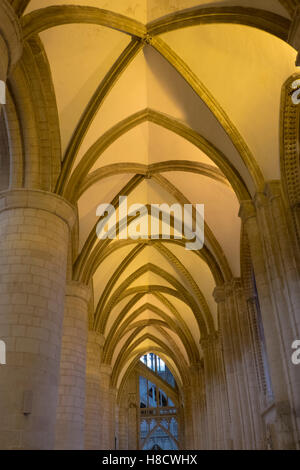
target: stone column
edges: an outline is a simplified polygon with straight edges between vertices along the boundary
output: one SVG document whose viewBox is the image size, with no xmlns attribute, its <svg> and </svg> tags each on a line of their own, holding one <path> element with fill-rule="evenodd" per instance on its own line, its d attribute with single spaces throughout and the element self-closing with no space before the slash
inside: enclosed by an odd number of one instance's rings
<svg viewBox="0 0 300 470">
<path fill-rule="evenodd" d="M 245 397 L 243 401 L 244 418 L 247 428 L 245 434 L 247 438 L 243 449 L 264 450 L 264 433 L 263 424 L 261 416 L 261 406 L 260 383 L 257 369 L 256 368 L 256 352 L 253 341 L 258 342 L 259 338 L 256 336 L 252 337 L 258 332 L 253 331 L 253 326 L 248 303 L 246 299 L 245 292 L 240 279 L 234 279 L 232 284 L 233 294 L 236 305 L 236 318 L 235 316 L 236 327 L 240 333 L 239 338 L 239 342 L 241 354 L 243 370 Z"/>
<path fill-rule="evenodd" d="M 191 392 L 192 414 L 194 426 L 194 448 L 198 450 L 203 450 L 207 449 L 207 424 L 206 403 L 205 388 L 204 367 L 202 363 L 197 363 L 190 366 L 191 386 Z"/>
<path fill-rule="evenodd" d="M 118 395 L 118 438 L 119 450 L 135 450 L 139 449 L 140 418 L 139 380 L 139 374 L 137 370 L 133 370 L 127 378 L 122 388 L 122 390 Z"/>
<path fill-rule="evenodd" d="M 218 313 L 220 337 L 221 338 L 224 361 L 224 365 L 226 376 L 227 391 L 229 407 L 230 425 L 228 430 L 229 434 L 228 438 L 232 441 L 230 447 L 233 449 L 242 449 L 242 441 L 241 420 L 237 388 L 237 382 L 235 374 L 235 367 L 232 347 L 231 336 L 232 332 L 230 330 L 228 322 L 228 318 L 225 301 L 226 299 L 225 286 L 218 286 L 214 291 L 214 298 L 218 305 Z"/>
<path fill-rule="evenodd" d="M 293 341 L 299 337 L 299 314 L 300 310 L 299 299 L 299 279 L 296 267 L 296 262 L 284 204 L 278 182 L 272 182 L 267 185 L 264 193 L 256 194 L 255 203 L 248 201 L 242 202 L 240 214 L 247 232 L 248 236 L 258 292 L 265 335 L 274 396 L 275 414 L 271 428 L 272 446 L 277 449 L 291 449 L 299 447 L 299 429 L 300 399 L 299 395 L 300 381 L 300 370 L 291 363 L 291 346 Z"/>
<path fill-rule="evenodd" d="M 118 390 L 115 388 L 111 388 L 110 391 L 110 400 L 111 420 L 112 424 L 111 428 L 110 441 L 109 449 L 113 450 L 118 448 L 118 425 L 116 420 L 117 418 L 117 413 L 118 407 L 117 402 Z"/>
<path fill-rule="evenodd" d="M 184 406 L 183 404 L 184 420 L 184 450 L 191 450 L 195 449 L 194 432 L 193 412 L 192 407 L 192 385 L 185 385 L 183 388 L 183 398 Z"/>
<path fill-rule="evenodd" d="M 298 268 L 300 264 L 300 202 L 297 202 L 292 208 L 291 206 L 292 216 L 293 220 L 294 218 L 294 222 L 295 228 L 294 226 L 295 234 L 295 242 L 297 245 L 298 249 L 296 255 L 296 257 Z"/>
<path fill-rule="evenodd" d="M 180 401 L 177 411 L 178 427 L 178 441 L 181 447 L 180 448 L 184 450 L 186 449 L 185 442 L 185 426 L 184 407 L 184 403 Z"/>
<path fill-rule="evenodd" d="M 233 279 L 232 281 L 223 286 L 219 286 L 215 289 L 214 294 L 215 299 L 218 304 L 219 323 L 220 333 L 222 340 L 222 344 L 226 377 L 231 423 L 230 428 L 230 432 L 234 449 L 253 449 L 262 448 L 262 429 L 260 416 L 259 399 L 259 389 L 255 373 L 254 362 L 254 352 L 252 347 L 250 331 L 247 314 L 247 304 L 244 295 L 240 279 Z"/>
<path fill-rule="evenodd" d="M 75 212 L 72 206 L 60 197 L 43 191 L 16 190 L 0 193 L 0 323 L 1 339 L 5 341 L 7 348 L 7 365 L 1 367 L 0 394 L 0 449 L 50 449 L 54 447 L 56 411 L 58 396 L 60 356 L 66 276 L 68 246 L 70 239 L 70 230 L 75 220 Z"/>
<path fill-rule="evenodd" d="M 112 369 L 110 365 L 106 364 L 101 364 L 100 369 L 100 391 L 102 411 L 101 428 L 101 450 L 113 450 L 115 446 L 114 439 L 115 441 L 115 412 L 116 392 L 111 386 L 111 377 Z"/>
<path fill-rule="evenodd" d="M 84 447 L 84 426 L 85 392 L 86 360 L 88 320 L 88 302 L 90 298 L 91 291 L 88 286 L 75 282 L 68 282 L 66 290 L 61 358 L 60 372 L 59 401 L 57 411 L 56 434 L 56 443 L 55 448 L 62 450 L 82 450 Z"/>
<path fill-rule="evenodd" d="M 90 330 L 88 333 L 86 367 L 86 393 L 85 416 L 85 449 L 90 450 L 101 450 L 101 437 L 102 415 L 103 404 L 101 401 L 101 395 L 100 391 L 101 377 L 100 369 L 102 350 L 105 340 L 104 336 L 95 331 Z"/>
<path fill-rule="evenodd" d="M 260 393 L 261 411 L 265 409 L 267 403 L 271 403 L 273 400 L 273 393 L 267 357 L 263 327 L 261 320 L 259 303 L 257 295 L 252 293 L 247 298 L 247 306 L 249 325 L 250 333 L 251 335 L 254 354 L 254 358 L 258 385 Z"/>
<path fill-rule="evenodd" d="M 22 35 L 19 21 L 13 9 L 7 0 L 1 0 L 0 5 L 0 80 L 5 83 L 13 67 L 20 58 L 22 51 Z M 1 102 L 0 104 L 0 111 L 1 109 Z"/>
<path fill-rule="evenodd" d="M 119 405 L 118 413 L 119 423 L 119 450 L 129 450 L 128 437 L 129 439 L 129 431 L 128 433 L 129 427 L 128 423 L 129 419 L 128 412 L 129 412 L 128 408 L 123 405 Z"/>
<path fill-rule="evenodd" d="M 128 418 L 127 421 L 128 449 L 132 450 L 139 449 L 140 419 L 140 410 L 139 387 L 139 373 L 135 372 L 131 373 L 127 380 L 127 396 L 124 400 L 124 404 L 127 408 L 127 414 Z"/>
<path fill-rule="evenodd" d="M 130 402 L 128 407 L 127 410 L 127 433 L 128 449 L 131 450 L 135 450 L 138 448 L 139 444 L 139 430 L 138 426 L 139 422 L 138 416 L 139 410 L 136 402 Z"/>
<path fill-rule="evenodd" d="M 203 352 L 205 376 L 207 412 L 208 444 L 208 450 L 220 450 L 227 449 L 229 445 L 226 432 L 228 419 L 228 401 L 224 369 L 223 359 L 219 336 L 215 334 L 201 340 L 201 344 Z"/>
</svg>

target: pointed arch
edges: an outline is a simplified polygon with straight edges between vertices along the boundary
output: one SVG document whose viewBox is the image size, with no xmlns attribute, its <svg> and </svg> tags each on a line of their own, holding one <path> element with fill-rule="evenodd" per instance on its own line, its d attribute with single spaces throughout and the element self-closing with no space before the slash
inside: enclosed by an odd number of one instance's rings
<svg viewBox="0 0 300 470">
<path fill-rule="evenodd" d="M 244 200 L 249 198 L 249 192 L 243 180 L 224 154 L 211 143 L 197 132 L 175 119 L 159 112 L 147 108 L 126 118 L 118 123 L 99 138 L 90 148 L 83 157 L 73 172 L 67 184 L 63 190 L 63 195 L 69 200 L 75 202 L 78 198 L 77 189 L 82 181 L 86 178 L 89 172 L 92 167 L 103 153 L 108 148 L 120 137 L 132 129 L 141 124 L 148 121 L 167 129 L 184 138 L 204 152 L 208 157 L 212 159 L 229 181 L 239 200 Z"/>
<path fill-rule="evenodd" d="M 201 334 L 203 337 L 207 337 L 208 331 L 207 324 L 205 319 L 211 315 L 210 309 L 204 299 L 200 310 L 200 308 L 193 297 L 184 287 L 184 286 L 171 275 L 161 268 L 156 266 L 151 263 L 147 263 L 133 273 L 125 280 L 121 284 L 112 295 L 106 305 L 103 311 L 99 311 L 99 302 L 95 311 L 95 323 L 98 330 L 103 334 L 104 334 L 109 314 L 114 306 L 119 303 L 122 297 L 122 293 L 124 294 L 129 286 L 137 279 L 147 272 L 152 272 L 159 275 L 175 288 L 176 292 L 180 294 L 180 298 L 190 307 L 193 312 L 198 323 Z"/>
</svg>

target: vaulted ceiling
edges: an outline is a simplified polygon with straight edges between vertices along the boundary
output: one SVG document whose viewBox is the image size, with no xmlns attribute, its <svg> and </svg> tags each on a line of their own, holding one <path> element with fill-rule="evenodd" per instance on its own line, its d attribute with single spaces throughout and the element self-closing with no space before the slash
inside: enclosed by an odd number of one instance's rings
<svg viewBox="0 0 300 470">
<path fill-rule="evenodd" d="M 200 339 L 218 330 L 217 307 L 212 295 L 215 286 L 241 274 L 240 262 L 241 224 L 238 215 L 240 201 L 248 199 L 263 187 L 264 181 L 280 178 L 280 146 L 279 131 L 281 87 L 289 76 L 296 72 L 295 61 L 297 53 L 287 42 L 291 19 L 298 1 L 258 0 L 239 1 L 159 0 L 64 0 L 63 5 L 55 0 L 11 0 L 21 17 L 26 45 L 23 66 L 29 79 L 33 73 L 28 63 L 29 52 L 47 62 L 44 93 L 55 96 L 56 106 L 50 111 L 54 129 L 57 124 L 55 155 L 60 155 L 52 188 L 78 206 L 79 221 L 74 238 L 74 278 L 93 285 L 93 300 L 90 323 L 106 337 L 103 360 L 113 366 L 115 386 L 119 386 L 126 372 L 141 354 L 152 351 L 163 357 L 181 384 L 188 366 L 201 359 Z M 199 251 L 187 251 L 183 242 L 172 240 L 98 240 L 95 232 L 97 206 L 102 203 L 117 203 L 119 195 L 128 195 L 128 203 L 197 203 L 205 205 L 205 247 Z"/>
</svg>

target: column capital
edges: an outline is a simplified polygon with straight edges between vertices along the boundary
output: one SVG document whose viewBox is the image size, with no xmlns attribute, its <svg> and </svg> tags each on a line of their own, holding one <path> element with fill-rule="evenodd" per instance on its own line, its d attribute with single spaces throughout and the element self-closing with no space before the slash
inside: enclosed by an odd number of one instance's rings
<svg viewBox="0 0 300 470">
<path fill-rule="evenodd" d="M 256 209 L 259 209 L 265 206 L 266 206 L 267 202 L 267 197 L 265 193 L 266 192 L 257 192 L 254 197 L 254 202 Z"/>
<path fill-rule="evenodd" d="M 218 341 L 219 337 L 219 334 L 216 330 L 215 332 L 204 337 L 200 339 L 200 344 L 202 348 L 202 349 L 206 349 L 209 347 L 210 347 Z"/>
<path fill-rule="evenodd" d="M 256 217 L 256 208 L 254 202 L 251 200 L 244 200 L 246 201 L 241 201 L 239 213 L 238 215 L 242 220 L 245 223 L 248 219 Z"/>
<path fill-rule="evenodd" d="M 281 182 L 278 180 L 271 180 L 273 181 L 268 181 L 265 186 L 264 192 L 268 200 L 271 200 L 277 198 L 281 198 L 282 196 L 282 189 Z"/>
<path fill-rule="evenodd" d="M 72 229 L 76 219 L 76 211 L 74 206 L 62 197 L 52 193 L 40 190 L 15 189 L 13 190 L 0 192 L 0 213 L 7 210 L 20 208 L 37 209 L 52 213 L 60 218 Z"/>
<path fill-rule="evenodd" d="M 191 372 L 198 372 L 203 370 L 204 368 L 204 364 L 203 359 L 202 359 L 197 362 L 191 363 L 189 368 Z"/>
<path fill-rule="evenodd" d="M 7 46 L 8 52 L 8 75 L 21 56 L 22 52 L 22 29 L 18 18 L 14 10 L 7 0 L 1 0 L 0 5 L 0 36 L 2 36 Z"/>
<path fill-rule="evenodd" d="M 233 278 L 225 284 L 225 290 L 226 296 L 232 295 L 233 293 L 243 289 L 242 281 L 241 278 Z"/>
<path fill-rule="evenodd" d="M 213 296 L 217 304 L 218 304 L 225 301 L 226 296 L 225 289 L 225 283 L 224 285 L 216 286 L 213 292 Z"/>
<path fill-rule="evenodd" d="M 87 285 L 77 281 L 71 281 L 67 283 L 66 288 L 66 294 L 64 294 L 68 297 L 76 297 L 88 303 L 91 297 L 92 291 L 91 292 L 91 287 Z"/>
<path fill-rule="evenodd" d="M 232 278 L 232 279 L 228 281 L 224 284 L 222 286 L 218 286 L 214 289 L 213 294 L 215 300 L 217 304 L 219 304 L 223 302 L 229 297 L 235 293 L 239 292 L 244 290 L 243 285 L 241 278 Z"/>
</svg>

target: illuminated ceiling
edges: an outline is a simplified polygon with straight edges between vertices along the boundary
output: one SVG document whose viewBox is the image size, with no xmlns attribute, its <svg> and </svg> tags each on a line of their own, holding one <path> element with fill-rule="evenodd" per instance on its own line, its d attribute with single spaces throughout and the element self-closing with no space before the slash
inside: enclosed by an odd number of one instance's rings
<svg viewBox="0 0 300 470">
<path fill-rule="evenodd" d="M 77 280 L 93 283 L 94 296 L 90 324 L 106 336 L 104 360 L 113 366 L 115 386 L 119 386 L 125 373 L 141 354 L 152 351 L 162 356 L 181 384 L 188 366 L 201 358 L 200 339 L 218 329 L 217 307 L 212 294 L 216 285 L 240 275 L 241 224 L 238 215 L 239 203 L 262 188 L 265 181 L 279 178 L 279 127 L 281 86 L 295 71 L 296 51 L 286 42 L 292 14 L 297 2 L 272 0 L 227 1 L 165 0 L 81 0 L 76 7 L 75 0 L 64 0 L 64 5 L 54 0 L 11 0 L 22 17 L 24 35 L 31 50 L 45 51 L 50 68 L 58 113 L 52 112 L 53 126 L 59 123 L 60 143 L 56 146 L 62 161 L 62 172 L 56 183 L 56 191 L 78 205 L 79 225 L 75 234 L 74 275 Z M 205 247 L 200 252 L 188 252 L 182 243 L 171 241 L 100 241 L 95 237 L 96 209 L 100 203 L 115 201 L 119 195 L 129 195 L 129 203 L 203 203 L 205 207 Z M 23 59 L 29 78 L 31 72 Z"/>
</svg>

